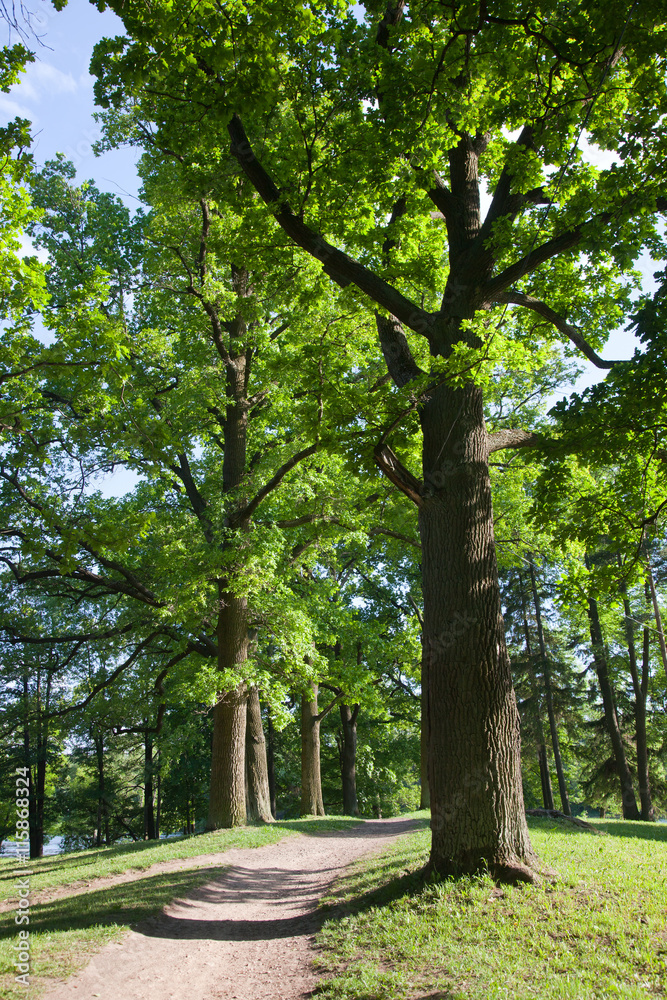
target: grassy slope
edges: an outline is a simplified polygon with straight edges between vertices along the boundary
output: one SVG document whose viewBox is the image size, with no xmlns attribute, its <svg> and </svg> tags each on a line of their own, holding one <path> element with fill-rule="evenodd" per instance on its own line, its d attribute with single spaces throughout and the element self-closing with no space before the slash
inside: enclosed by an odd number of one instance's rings
<svg viewBox="0 0 667 1000">
<path fill-rule="evenodd" d="M 667 826 L 609 821 L 595 824 L 609 836 L 598 836 L 549 821 L 531 820 L 531 836 L 538 852 L 561 876 L 554 886 L 495 889 L 489 878 L 466 878 L 421 889 L 415 875 L 428 856 L 429 830 L 409 835 L 374 860 L 358 865 L 329 902 L 340 906 L 319 934 L 320 968 L 326 979 L 320 994 L 330 1000 L 492 1000 L 496 998 L 560 1000 L 588 1000 L 613 997 L 638 998 L 667 996 Z"/>
<path fill-rule="evenodd" d="M 0 914 L 0 996 L 5 1000 L 38 996 L 53 979 L 65 978 L 87 963 L 93 953 L 110 941 L 120 938 L 130 926 L 158 911 L 174 898 L 183 896 L 224 869 L 224 861 L 220 868 L 191 869 L 150 875 L 122 885 L 91 886 L 91 891 L 31 906 L 30 921 L 32 970 L 30 990 L 14 982 L 12 941 L 16 939 L 15 910 Z M 178 840 L 130 844 L 84 851 L 38 859 L 20 868 L 5 858 L 0 866 L 0 899 L 15 899 L 16 871 L 30 870 L 31 893 L 63 886 L 78 888 L 88 880 L 146 869 L 157 862 L 191 858 L 235 848 L 257 847 L 277 842 L 287 835 L 337 829 L 357 822 L 349 818 L 328 818 L 323 820 L 305 819 L 217 832 Z"/>
</svg>

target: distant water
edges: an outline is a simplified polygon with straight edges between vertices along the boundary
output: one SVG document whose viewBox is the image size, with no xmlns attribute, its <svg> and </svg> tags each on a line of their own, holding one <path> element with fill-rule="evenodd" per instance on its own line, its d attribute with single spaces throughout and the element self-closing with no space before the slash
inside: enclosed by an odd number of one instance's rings
<svg viewBox="0 0 667 1000">
<path fill-rule="evenodd" d="M 45 841 L 43 851 L 44 856 L 55 855 L 61 853 L 63 838 L 60 836 L 55 836 Z M 15 841 L 7 840 L 2 843 L 0 851 L 0 856 L 9 856 L 16 857 L 16 852 Z"/>
</svg>

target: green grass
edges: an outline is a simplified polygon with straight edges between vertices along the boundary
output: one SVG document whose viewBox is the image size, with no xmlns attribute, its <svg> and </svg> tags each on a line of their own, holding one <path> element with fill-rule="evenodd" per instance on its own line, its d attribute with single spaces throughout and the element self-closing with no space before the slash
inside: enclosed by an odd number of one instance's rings
<svg viewBox="0 0 667 1000">
<path fill-rule="evenodd" d="M 560 874 L 556 884 L 497 889 L 487 877 L 457 879 L 423 887 L 416 873 L 428 860 L 429 830 L 406 836 L 373 861 L 359 864 L 325 903 L 338 905 L 318 936 L 320 970 L 326 977 L 319 994 L 329 1000 L 490 1000 L 498 998 L 560 1000 L 663 997 L 667 995 L 667 827 L 650 824 L 601 821 L 594 824 L 609 835 L 601 837 L 549 820 L 530 820 L 531 837 L 540 857 Z"/>
<path fill-rule="evenodd" d="M 224 864 L 212 868 L 209 863 L 206 867 L 150 874 L 129 883 L 108 886 L 92 885 L 88 891 L 40 903 L 30 902 L 31 986 L 29 990 L 15 982 L 12 943 L 16 939 L 15 910 L 0 914 L 0 996 L 5 1000 L 39 996 L 52 981 L 65 978 L 86 964 L 92 955 L 110 941 L 121 938 L 128 927 L 158 912 L 167 904 L 224 871 Z M 284 821 L 269 825 L 220 831 L 176 840 L 127 844 L 36 859 L 19 870 L 11 860 L 0 868 L 1 899 L 15 897 L 16 871 L 31 871 L 30 883 L 31 893 L 66 887 L 76 890 L 88 881 L 102 877 L 145 870 L 157 862 L 192 858 L 236 848 L 257 847 L 273 843 L 295 833 L 312 834 L 343 829 L 359 822 L 349 817 L 330 817 L 323 819 L 304 819 Z"/>
</svg>

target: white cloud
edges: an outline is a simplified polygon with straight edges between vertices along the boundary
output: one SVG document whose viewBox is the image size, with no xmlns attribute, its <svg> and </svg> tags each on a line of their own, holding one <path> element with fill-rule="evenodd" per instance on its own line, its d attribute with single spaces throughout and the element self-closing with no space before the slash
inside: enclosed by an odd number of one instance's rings
<svg viewBox="0 0 667 1000">
<path fill-rule="evenodd" d="M 19 96 L 25 100 L 40 101 L 43 97 L 67 93 L 75 93 L 78 88 L 77 82 L 71 74 L 63 72 L 51 64 L 40 61 L 37 61 L 28 65 L 19 82 L 12 87 L 10 93 L 14 96 Z"/>
<path fill-rule="evenodd" d="M 26 118 L 34 122 L 35 118 L 35 113 L 24 105 L 13 100 L 5 94 L 0 93 L 0 118 L 6 121 L 12 120 L 16 117 Z"/>
</svg>

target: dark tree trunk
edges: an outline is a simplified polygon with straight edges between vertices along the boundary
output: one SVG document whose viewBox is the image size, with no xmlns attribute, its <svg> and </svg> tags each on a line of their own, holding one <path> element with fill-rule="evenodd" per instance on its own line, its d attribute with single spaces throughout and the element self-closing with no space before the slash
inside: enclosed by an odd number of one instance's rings
<svg viewBox="0 0 667 1000">
<path fill-rule="evenodd" d="M 430 722 L 428 698 L 429 694 L 428 665 L 429 658 L 425 654 L 422 640 L 420 710 L 421 714 L 420 725 L 420 809 L 430 809 L 429 767 Z"/>
<path fill-rule="evenodd" d="M 520 724 L 505 642 L 496 565 L 487 440 L 481 389 L 471 384 L 456 390 L 444 384 L 432 390 L 421 411 L 425 493 L 419 507 L 424 603 L 424 650 L 428 663 L 431 734 L 430 775 L 432 844 L 430 866 L 443 876 L 488 870 L 498 878 L 532 880 L 536 860 L 531 847 L 524 813 L 520 755 Z"/>
<path fill-rule="evenodd" d="M 254 687 L 249 690 L 247 705 L 246 742 L 247 818 L 249 822 L 273 822 L 270 799 L 266 745 L 263 727 L 258 688 Z"/>
<path fill-rule="evenodd" d="M 155 830 L 155 834 L 156 840 L 160 838 L 161 803 L 161 759 L 159 749 L 158 750 L 156 776 L 156 807 Z"/>
<path fill-rule="evenodd" d="M 301 815 L 325 816 L 322 792 L 320 766 L 320 718 L 318 714 L 318 684 L 313 681 L 309 695 L 303 694 L 301 700 L 301 803 L 300 807 Z"/>
<path fill-rule="evenodd" d="M 247 689 L 243 682 L 234 689 L 222 693 L 214 711 L 211 772 L 207 830 L 246 825 L 245 770 L 245 750 Z M 238 489 L 242 481 L 246 465 L 248 410 L 246 397 L 251 351 L 244 342 L 247 329 L 242 307 L 227 329 L 229 336 L 228 348 L 221 344 L 223 332 L 215 307 L 210 306 L 213 340 L 224 359 L 227 401 L 223 430 L 224 440 L 222 490 L 225 495 Z M 218 582 L 219 608 L 217 626 L 218 668 L 229 675 L 248 659 L 247 599 L 228 592 L 227 581 L 221 578 Z M 239 304 L 251 294 L 248 272 L 232 265 L 232 282 Z M 205 532 L 211 542 L 215 537 L 210 524 L 204 517 Z M 199 496 L 197 502 L 200 512 L 204 500 Z"/>
<path fill-rule="evenodd" d="M 275 759 L 275 733 L 270 712 L 268 714 L 268 733 L 267 762 L 269 789 L 271 812 L 274 818 L 277 818 L 276 800 Z"/>
<path fill-rule="evenodd" d="M 612 745 L 620 783 L 623 818 L 635 820 L 640 818 L 633 786 L 632 778 L 627 761 L 617 714 L 599 617 L 597 602 L 594 598 L 589 598 L 587 607 L 594 662 L 603 702 L 605 721 Z"/>
<path fill-rule="evenodd" d="M 108 844 L 108 819 L 106 815 L 105 792 L 104 755 L 104 743 L 102 734 L 96 734 L 94 737 L 98 775 L 97 823 L 96 838 L 96 846 L 101 846 L 102 840 L 102 824 L 106 818 L 106 824 L 107 834 L 106 839 Z"/>
<path fill-rule="evenodd" d="M 531 640 L 526 608 L 523 579 L 521 573 L 518 574 L 522 609 L 530 685 L 531 699 L 533 706 L 532 716 L 533 722 L 533 727 L 538 749 L 538 761 L 544 809 L 555 809 L 549 768 L 548 757 L 543 725 L 541 701 L 537 678 L 535 673 Z"/>
<path fill-rule="evenodd" d="M 624 591 L 623 596 L 625 629 L 630 669 L 634 693 L 634 698 L 638 783 L 641 807 L 641 820 L 648 821 L 655 819 L 650 788 L 646 721 L 646 705 L 649 671 L 649 629 L 643 628 L 643 647 L 642 670 L 640 678 L 636 654 L 634 622 L 631 615 L 631 609 L 627 595 Z"/>
<path fill-rule="evenodd" d="M 550 667 L 547 655 L 541 613 L 541 606 L 536 581 L 534 562 L 532 553 L 528 553 L 531 583 L 536 619 L 538 638 L 543 674 L 548 716 L 555 764 L 563 813 L 569 817 L 571 813 L 560 749 L 560 744 L 553 702 L 553 692 Z"/>
<path fill-rule="evenodd" d="M 214 711 L 210 792 L 207 830 L 246 825 L 245 777 L 245 751 L 247 687 L 242 683 L 236 688 L 221 694 Z M 225 592 L 220 583 L 220 607 L 218 619 L 218 666 L 221 671 L 234 671 L 247 660 L 248 644 L 246 599 Z"/>
<path fill-rule="evenodd" d="M 153 747 L 152 736 L 146 729 L 144 732 L 144 839 L 152 840 L 156 837 L 155 830 L 154 798 L 153 777 Z M 148 720 L 144 720 L 145 726 L 148 727 Z"/>
<path fill-rule="evenodd" d="M 662 624 L 661 616 L 652 570 L 650 564 L 647 564 L 647 579 L 649 586 L 655 619 L 659 645 L 663 667 L 667 676 L 667 649 Z"/>
<path fill-rule="evenodd" d="M 343 739 L 341 753 L 341 769 L 343 800 L 343 811 L 345 815 L 355 816 L 359 814 L 356 785 L 357 722 L 359 710 L 359 703 L 353 706 L 341 703 L 339 707 L 343 732 Z"/>
</svg>

